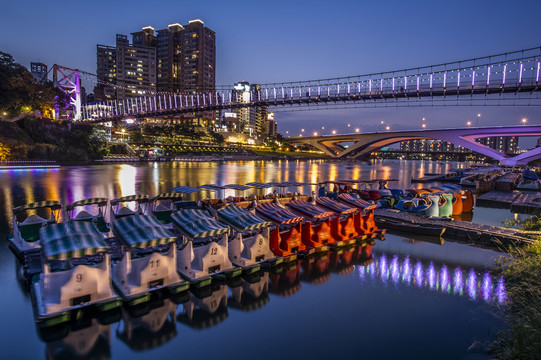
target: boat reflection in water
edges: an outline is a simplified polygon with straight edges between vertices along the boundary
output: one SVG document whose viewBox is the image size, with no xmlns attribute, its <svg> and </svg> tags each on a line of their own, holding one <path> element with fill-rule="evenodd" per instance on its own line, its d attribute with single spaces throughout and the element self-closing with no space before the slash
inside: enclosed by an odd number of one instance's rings
<svg viewBox="0 0 541 360">
<path fill-rule="evenodd" d="M 230 286 L 232 294 L 229 301 L 229 307 L 245 311 L 252 311 L 260 309 L 269 302 L 269 273 L 265 272 L 261 272 L 251 276 L 244 276 L 240 278 L 241 283 L 236 286 Z"/>
<path fill-rule="evenodd" d="M 488 271 L 480 272 L 472 268 L 464 271 L 460 266 L 450 267 L 444 264 L 436 266 L 432 261 L 427 264 L 419 260 L 414 260 L 407 256 L 401 258 L 397 255 L 378 254 L 374 258 L 374 262 L 365 267 L 357 267 L 358 276 L 362 283 L 368 280 L 374 281 L 378 280 L 388 284 L 412 286 L 455 295 L 466 296 L 475 301 L 481 300 L 488 303 L 495 302 L 502 304 L 506 302 L 505 284 L 502 277 L 494 278 Z"/>
<path fill-rule="evenodd" d="M 286 296 L 290 296 L 296 293 L 301 289 L 300 278 L 300 261 L 296 260 L 284 265 L 276 271 L 272 271 L 269 276 L 270 280 L 269 288 L 271 293 L 286 297 Z"/>
<path fill-rule="evenodd" d="M 330 257 L 328 253 L 322 253 L 309 258 L 303 260 L 301 265 L 302 269 L 301 280 L 307 282 L 311 284 L 322 284 L 330 279 L 329 266 Z"/>
<path fill-rule="evenodd" d="M 126 308 L 122 308 L 122 320 L 117 332 L 117 336 L 133 350 L 140 351 L 158 347 L 166 343 L 172 339 L 177 335 L 176 324 L 176 318 L 177 304 L 168 298 L 166 299 L 152 299 L 153 301 L 134 307 Z"/>
<path fill-rule="evenodd" d="M 111 324 L 104 325 L 101 321 L 96 318 L 81 320 L 77 324 L 70 326 L 65 326 L 49 331 L 44 331 L 40 334 L 43 340 L 47 341 L 46 348 L 46 359 L 107 359 L 111 357 L 110 342 L 111 344 Z"/>
<path fill-rule="evenodd" d="M 228 316 L 228 312 L 227 308 L 228 304 L 228 293 L 226 284 L 212 283 L 211 285 L 201 289 L 194 290 L 190 290 L 189 300 L 183 304 L 183 312 L 177 315 L 177 320 L 180 322 L 196 329 L 202 329 L 214 326 L 225 320 Z"/>
</svg>

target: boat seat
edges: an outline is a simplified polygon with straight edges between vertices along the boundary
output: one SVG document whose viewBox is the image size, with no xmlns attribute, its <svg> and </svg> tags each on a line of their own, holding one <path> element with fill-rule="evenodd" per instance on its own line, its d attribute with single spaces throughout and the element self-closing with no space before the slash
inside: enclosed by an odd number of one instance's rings
<svg viewBox="0 0 541 360">
<path fill-rule="evenodd" d="M 20 225 L 42 224 L 43 224 L 48 222 L 49 221 L 37 215 L 33 214 L 32 214 L 21 223 Z"/>
<path fill-rule="evenodd" d="M 170 211 L 171 209 L 171 208 L 166 206 L 162 204 L 158 204 L 154 210 L 154 212 L 163 212 Z"/>
<path fill-rule="evenodd" d="M 40 230 L 43 226 L 49 222 L 48 220 L 44 219 L 37 215 L 32 214 L 22 222 L 19 226 L 19 230 L 23 239 L 28 242 L 32 242 L 40 240 Z"/>
<path fill-rule="evenodd" d="M 86 211 L 82 210 L 84 211 L 79 212 L 74 219 L 75 220 L 90 220 L 94 218 L 94 215 L 91 214 Z"/>
<path fill-rule="evenodd" d="M 118 217 L 122 217 L 136 214 L 136 212 L 132 210 L 127 207 L 123 206 L 116 212 L 116 216 Z"/>
</svg>

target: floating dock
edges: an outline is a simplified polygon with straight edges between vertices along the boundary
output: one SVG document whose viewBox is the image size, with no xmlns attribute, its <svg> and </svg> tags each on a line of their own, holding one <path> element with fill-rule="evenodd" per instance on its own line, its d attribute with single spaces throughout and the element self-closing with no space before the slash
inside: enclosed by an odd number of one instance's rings
<svg viewBox="0 0 541 360">
<path fill-rule="evenodd" d="M 519 194 L 511 204 L 510 208 L 512 212 L 517 213 L 536 214 L 541 213 L 541 195 L 536 192 L 526 192 Z"/>
<path fill-rule="evenodd" d="M 534 240 L 526 235 L 541 235 L 541 232 L 524 232 L 518 229 L 507 228 L 495 226 L 472 223 L 458 220 L 450 221 L 430 219 L 409 213 L 391 209 L 384 209 L 380 208 L 375 210 L 375 216 L 376 224 L 380 226 L 387 222 L 402 223 L 405 228 L 410 228 L 418 226 L 420 235 L 426 234 L 422 229 L 441 229 L 441 233 L 443 237 L 450 240 L 492 248 L 502 248 L 511 245 L 520 245 L 533 243 Z M 397 228 L 398 232 L 401 229 Z"/>
<path fill-rule="evenodd" d="M 444 174 L 425 174 L 425 176 L 418 178 L 413 178 L 411 179 L 411 183 L 427 183 L 439 181 L 444 181 L 442 180 L 446 177 L 445 176 Z"/>
<path fill-rule="evenodd" d="M 502 208 L 510 208 L 515 199 L 521 195 L 521 192 L 516 190 L 512 191 L 500 191 L 494 190 L 486 193 L 477 197 L 476 204 L 479 206 L 486 206 Z"/>
</svg>

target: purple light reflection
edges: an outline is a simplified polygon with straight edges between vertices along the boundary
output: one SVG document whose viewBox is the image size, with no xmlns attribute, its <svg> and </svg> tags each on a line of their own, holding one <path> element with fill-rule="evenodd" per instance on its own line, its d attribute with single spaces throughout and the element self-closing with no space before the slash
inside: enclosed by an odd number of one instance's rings
<svg viewBox="0 0 541 360">
<path fill-rule="evenodd" d="M 453 277 L 454 293 L 457 294 L 463 295 L 463 289 L 464 285 L 463 281 L 463 275 L 461 270 L 458 266 L 455 270 Z"/>
<path fill-rule="evenodd" d="M 415 282 L 418 287 L 422 287 L 423 285 L 423 269 L 421 261 L 418 261 L 415 267 L 414 272 L 414 278 Z"/>
<path fill-rule="evenodd" d="M 398 283 L 400 279 L 400 268 L 398 260 L 398 255 L 395 255 L 392 260 L 391 265 L 391 275 L 392 279 L 395 284 L 399 284 Z"/>
<path fill-rule="evenodd" d="M 477 277 L 475 272 L 472 268 L 469 273 L 466 286 L 467 286 L 467 291 L 470 298 L 475 299 L 477 296 Z"/>
</svg>

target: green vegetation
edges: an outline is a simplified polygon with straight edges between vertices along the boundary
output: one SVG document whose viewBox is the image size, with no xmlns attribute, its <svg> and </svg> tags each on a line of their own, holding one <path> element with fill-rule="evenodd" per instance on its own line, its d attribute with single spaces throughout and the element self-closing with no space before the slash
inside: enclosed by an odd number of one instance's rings
<svg viewBox="0 0 541 360">
<path fill-rule="evenodd" d="M 511 249 L 508 257 L 502 260 L 500 269 L 504 277 L 509 303 L 505 310 L 508 328 L 500 333 L 493 349 L 497 357 L 501 359 L 539 359 L 541 352 L 541 239 L 537 238 L 534 244 L 519 248 Z M 505 224 L 509 226 L 519 226 L 528 231 L 541 231 L 541 217 L 535 216 L 523 221 L 513 221 Z"/>
<path fill-rule="evenodd" d="M 108 154 L 108 147 L 104 130 L 100 126 L 81 124 L 74 124 L 67 122 L 58 122 L 42 119 L 25 118 L 17 122 L 0 122 L 0 143 L 9 148 L 9 160 L 16 160 L 30 159 L 41 160 L 76 161 L 87 161 L 97 159 Z"/>
<path fill-rule="evenodd" d="M 60 90 L 53 87 L 49 81 L 35 82 L 30 72 L 23 66 L 15 62 L 11 55 L 0 51 L 0 118 L 11 118 L 23 113 L 28 113 L 38 110 L 44 113 L 50 111 L 53 107 L 56 101 L 61 106 L 65 106 L 67 99 L 65 95 Z"/>
</svg>

